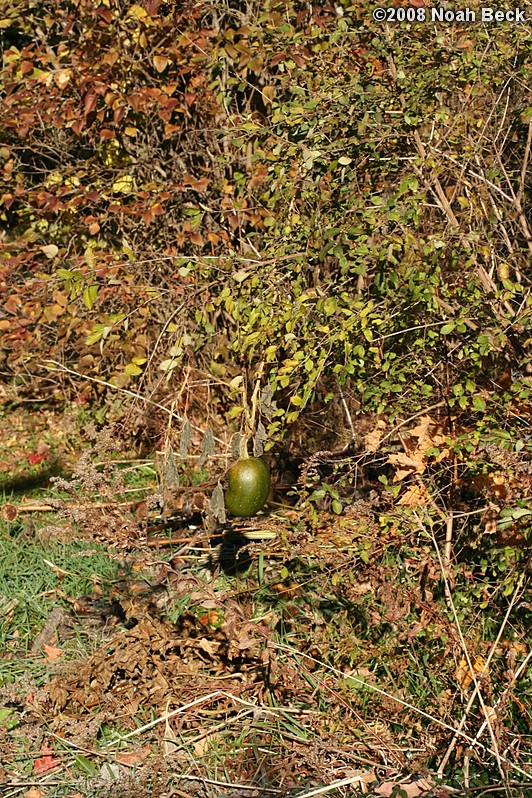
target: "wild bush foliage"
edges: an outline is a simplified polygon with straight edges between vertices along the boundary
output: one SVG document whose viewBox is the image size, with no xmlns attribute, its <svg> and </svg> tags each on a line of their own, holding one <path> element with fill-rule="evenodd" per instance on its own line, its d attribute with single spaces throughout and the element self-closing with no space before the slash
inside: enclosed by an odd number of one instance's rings
<svg viewBox="0 0 532 798">
<path fill-rule="evenodd" d="M 477 27 L 410 25 L 408 41 L 398 27 L 379 26 L 359 4 L 313 5 L 311 11 L 297 3 L 101 3 L 82 0 L 61 4 L 33 0 L 8 3 L 2 21 L 2 215 L 6 227 L 1 250 L 3 372 L 24 381 L 44 376 L 42 358 L 53 357 L 83 375 L 167 397 L 186 378 L 206 378 L 229 418 L 241 414 L 256 374 L 276 400 L 267 420 L 270 440 L 279 439 L 310 404 L 335 399 L 339 383 L 355 399 L 354 410 L 393 416 L 443 403 L 459 427 L 493 422 L 508 431 L 518 426 L 530 391 L 530 216 L 527 212 L 532 115 L 529 104 L 530 42 L 522 26 Z"/>
</svg>

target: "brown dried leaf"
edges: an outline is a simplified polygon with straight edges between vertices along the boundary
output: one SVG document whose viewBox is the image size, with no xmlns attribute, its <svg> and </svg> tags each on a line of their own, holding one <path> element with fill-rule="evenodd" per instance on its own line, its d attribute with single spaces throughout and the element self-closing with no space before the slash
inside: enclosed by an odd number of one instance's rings
<svg viewBox="0 0 532 798">
<path fill-rule="evenodd" d="M 442 425 L 432 420 L 430 416 L 423 416 L 416 427 L 410 432 L 407 438 L 401 438 L 405 451 L 400 453 L 389 455 L 388 462 L 399 467 L 394 477 L 394 482 L 400 481 L 412 473 L 421 474 L 425 471 L 428 460 L 428 450 L 435 448 L 441 449 L 436 459 L 437 463 L 449 455 L 449 448 L 445 445 L 446 439 Z M 414 444 L 414 439 L 418 440 Z"/>
<path fill-rule="evenodd" d="M 215 445 L 213 433 L 210 427 L 207 427 L 201 445 L 200 456 L 198 462 L 198 466 L 202 466 L 208 458 L 208 457 L 213 455 L 215 452 Z"/>
<path fill-rule="evenodd" d="M 258 422 L 257 429 L 253 441 L 253 453 L 255 457 L 259 457 L 263 455 L 264 449 L 263 444 L 267 442 L 268 438 L 266 429 L 262 423 L 263 422 Z"/>
<path fill-rule="evenodd" d="M 410 782 L 388 782 L 384 783 L 374 790 L 376 794 L 385 798 L 389 798 L 398 787 L 408 798 L 417 798 L 430 790 L 434 787 L 435 783 L 433 780 L 423 778 L 418 780 Z"/>
<path fill-rule="evenodd" d="M 238 460 L 240 456 L 241 445 L 244 437 L 241 433 L 237 432 L 233 436 L 231 440 L 231 456 L 233 460 Z"/>
<path fill-rule="evenodd" d="M 128 753 L 119 753 L 117 756 L 117 760 L 120 764 L 128 766 L 133 766 L 138 764 L 144 761 L 151 753 L 151 749 L 149 744 L 139 751 Z"/>
<path fill-rule="evenodd" d="M 201 638 L 198 642 L 198 648 L 206 653 L 211 657 L 214 658 L 217 653 L 221 645 L 220 641 L 210 640 L 206 638 Z"/>
<path fill-rule="evenodd" d="M 217 519 L 219 523 L 224 524 L 226 520 L 224 493 L 220 483 L 218 483 L 212 493 L 209 504 L 213 516 Z"/>
<path fill-rule="evenodd" d="M 5 504 L 2 509 L 2 517 L 4 521 L 9 522 L 13 522 L 17 518 L 18 512 L 16 506 L 9 504 Z"/>
<path fill-rule="evenodd" d="M 277 407 L 276 403 L 273 399 L 273 395 L 271 387 L 268 383 L 260 393 L 260 408 L 261 412 L 269 422 L 273 419 L 273 414 Z"/>
<path fill-rule="evenodd" d="M 426 460 L 421 451 L 417 457 L 411 457 L 407 454 L 404 453 L 390 454 L 388 458 L 389 463 L 398 467 L 394 476 L 394 482 L 397 482 L 414 473 L 422 474 L 426 467 Z"/>
<path fill-rule="evenodd" d="M 45 657 L 47 661 L 52 662 L 58 659 L 63 654 L 63 650 L 54 646 L 47 644 L 43 644 L 42 647 Z"/>
<path fill-rule="evenodd" d="M 376 452 L 378 449 L 386 428 L 386 424 L 384 420 L 381 419 L 377 421 L 375 426 L 365 437 L 365 452 Z"/>
<path fill-rule="evenodd" d="M 500 508 L 492 504 L 482 517 L 482 521 L 484 524 L 484 534 L 496 534 L 497 530 L 497 523 L 499 516 L 500 512 Z"/>
<path fill-rule="evenodd" d="M 425 486 L 415 484 L 408 487 L 406 491 L 397 502 L 400 505 L 410 507 L 426 506 L 429 501 L 429 496 Z"/>
<path fill-rule="evenodd" d="M 192 440 L 193 435 L 193 431 L 192 426 L 188 418 L 185 418 L 183 424 L 181 435 L 179 451 L 181 457 L 183 458 L 187 456 Z"/>
<path fill-rule="evenodd" d="M 164 453 L 164 457 L 162 465 L 162 471 L 161 475 L 164 488 L 169 489 L 174 488 L 179 486 L 179 478 L 176 461 L 172 447 L 168 445 Z"/>
<path fill-rule="evenodd" d="M 169 721 L 168 717 L 165 718 L 165 728 L 164 737 L 162 743 L 162 751 L 164 756 L 172 756 L 180 746 L 179 744 L 177 735 L 171 727 Z M 168 705 L 166 711 L 168 714 Z"/>
</svg>

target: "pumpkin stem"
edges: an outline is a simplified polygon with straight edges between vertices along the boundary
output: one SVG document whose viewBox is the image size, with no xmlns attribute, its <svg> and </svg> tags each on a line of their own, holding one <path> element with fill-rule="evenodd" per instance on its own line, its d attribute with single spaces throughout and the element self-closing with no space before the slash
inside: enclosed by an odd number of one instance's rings
<svg viewBox="0 0 532 798">
<path fill-rule="evenodd" d="M 249 456 L 248 448 L 248 444 L 250 439 L 248 435 L 242 435 L 240 439 L 239 446 L 239 459 L 247 459 Z"/>
</svg>

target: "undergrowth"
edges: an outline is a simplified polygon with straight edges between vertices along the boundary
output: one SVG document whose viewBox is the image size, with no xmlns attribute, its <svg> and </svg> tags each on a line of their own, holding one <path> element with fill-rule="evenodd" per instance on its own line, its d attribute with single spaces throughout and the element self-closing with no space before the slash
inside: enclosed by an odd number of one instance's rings
<svg viewBox="0 0 532 798">
<path fill-rule="evenodd" d="M 442 571 L 442 534 L 428 514 L 392 509 L 386 491 L 354 502 L 340 514 L 320 508 L 321 494 L 297 510 L 273 511 L 237 525 L 230 521 L 224 536 L 189 547 L 170 543 L 175 532 L 163 533 L 157 549 L 146 548 L 145 532 L 120 539 L 94 519 L 94 472 L 86 462 L 73 479 L 75 491 L 63 495 L 62 518 L 3 524 L 0 553 L 1 595 L 5 613 L 2 666 L 4 735 L 8 745 L 8 770 L 23 781 L 40 762 L 22 755 L 24 736 L 38 715 L 38 748 L 48 753 L 61 783 L 46 795 L 66 795 L 68 785 L 89 796 L 105 789 L 126 789 L 128 767 L 137 768 L 139 784 L 161 783 L 187 789 L 199 779 L 207 795 L 240 795 L 238 784 L 256 784 L 263 795 L 303 795 L 315 788 L 342 782 L 347 791 L 403 782 L 410 789 L 426 776 L 425 795 L 450 795 L 467 785 L 472 796 L 495 782 L 507 796 L 524 796 L 530 727 L 527 631 L 530 624 L 525 553 L 506 545 L 495 553 L 480 541 L 476 560 L 465 547 Z M 243 537 L 236 550 L 248 552 L 245 566 L 232 571 L 222 565 L 222 549 L 234 535 Z M 64 613 L 45 640 L 38 637 L 57 605 Z M 85 509 L 85 526 L 75 527 L 75 501 Z M 490 707 L 492 735 L 480 732 Z M 478 678 L 485 707 L 472 697 Z M 512 588 L 504 590 L 498 575 L 503 572 Z M 433 779 L 440 766 L 441 788 Z"/>
</svg>

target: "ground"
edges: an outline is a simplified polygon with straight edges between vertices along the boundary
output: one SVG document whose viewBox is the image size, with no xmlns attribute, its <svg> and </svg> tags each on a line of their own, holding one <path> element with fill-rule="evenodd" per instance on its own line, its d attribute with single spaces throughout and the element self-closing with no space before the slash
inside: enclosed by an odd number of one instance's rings
<svg viewBox="0 0 532 798">
<path fill-rule="evenodd" d="M 251 519 L 205 525 L 205 505 L 213 488 L 204 469 L 181 470 L 191 489 L 182 490 L 170 510 L 162 504 L 156 457 L 138 458 L 133 451 L 121 451 L 109 430 L 98 433 L 84 408 L 74 405 L 56 411 L 32 406 L 4 407 L 0 435 L 4 498 L 0 545 L 0 606 L 3 618 L 0 664 L 0 734 L 3 753 L 0 780 L 7 796 L 119 796 L 312 796 L 320 794 L 390 796 L 505 795 L 524 798 L 527 793 L 530 718 L 526 604 L 521 582 L 506 601 L 506 617 L 496 610 L 497 587 L 462 560 L 455 568 L 441 567 L 441 539 L 420 521 L 418 530 L 393 520 L 393 498 L 372 484 L 333 512 L 322 496 L 307 504 L 290 495 L 275 494 L 263 513 Z"/>
</svg>

